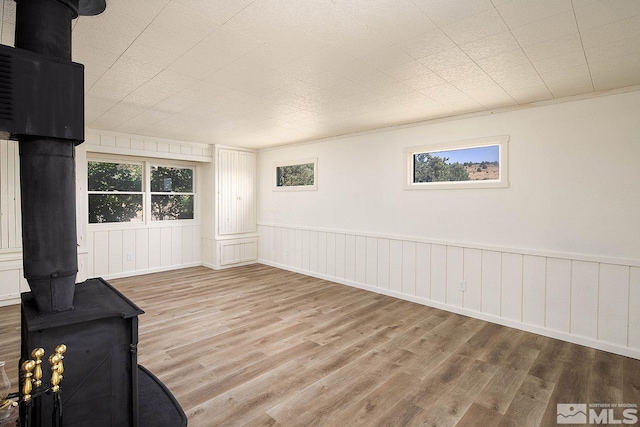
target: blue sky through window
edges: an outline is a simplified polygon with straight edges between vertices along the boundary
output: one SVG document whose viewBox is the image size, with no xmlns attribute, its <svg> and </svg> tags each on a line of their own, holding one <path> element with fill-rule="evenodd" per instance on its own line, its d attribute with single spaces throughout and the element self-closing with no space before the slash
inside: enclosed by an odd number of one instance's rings
<svg viewBox="0 0 640 427">
<path fill-rule="evenodd" d="M 448 163 L 463 163 L 468 162 L 475 163 L 499 161 L 499 145 L 493 145 L 489 146 L 468 148 L 444 151 L 438 151 L 430 152 L 431 155 L 445 158 L 449 158 Z"/>
</svg>

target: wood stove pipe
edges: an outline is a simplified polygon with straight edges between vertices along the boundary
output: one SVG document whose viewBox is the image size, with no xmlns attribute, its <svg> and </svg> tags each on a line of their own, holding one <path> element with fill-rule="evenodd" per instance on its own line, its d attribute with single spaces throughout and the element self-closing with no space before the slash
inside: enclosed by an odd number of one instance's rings
<svg viewBox="0 0 640 427">
<path fill-rule="evenodd" d="M 45 126 L 26 119 L 22 129 L 7 129 L 19 142 L 21 189 L 24 275 L 29 284 L 39 311 L 44 313 L 70 310 L 73 306 L 76 274 L 78 270 L 77 257 L 75 176 L 74 147 L 84 140 L 83 99 L 76 106 L 78 87 L 83 88 L 82 79 L 70 83 L 65 81 L 64 69 L 71 64 L 71 21 L 80 14 L 93 15 L 102 12 L 106 6 L 105 0 L 16 0 L 16 51 L 23 49 L 34 53 L 35 61 L 33 81 L 40 81 L 31 92 L 31 96 L 38 105 L 29 106 L 30 110 L 42 111 L 48 108 L 50 117 L 57 117 L 56 109 L 65 104 L 65 96 L 69 98 L 68 104 L 75 115 L 73 129 L 69 129 L 68 123 L 52 123 L 46 114 L 33 114 L 39 118 L 44 117 Z M 42 81 L 49 77 L 41 71 L 37 58 L 42 58 L 43 63 L 51 63 L 56 75 L 50 82 Z M 69 73 L 68 79 L 78 80 L 78 73 Z M 68 94 L 61 93 L 60 87 L 69 88 Z M 13 97 L 19 99 L 21 94 L 16 93 Z"/>
</svg>

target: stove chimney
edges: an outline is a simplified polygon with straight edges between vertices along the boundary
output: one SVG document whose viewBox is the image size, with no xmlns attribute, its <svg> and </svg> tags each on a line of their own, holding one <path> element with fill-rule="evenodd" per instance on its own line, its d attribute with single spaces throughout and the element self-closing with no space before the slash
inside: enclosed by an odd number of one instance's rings
<svg viewBox="0 0 640 427">
<path fill-rule="evenodd" d="M 84 141 L 84 86 L 82 65 L 72 63 L 71 21 L 79 15 L 93 15 L 101 13 L 106 7 L 105 0 L 16 0 L 16 22 L 15 49 L 3 45 L 0 54 L 0 78 L 8 89 L 0 97 L 0 129 L 19 141 L 21 188 L 24 275 L 30 287 L 39 312 L 46 313 L 64 311 L 73 308 L 77 262 L 76 212 L 74 146 Z"/>
</svg>

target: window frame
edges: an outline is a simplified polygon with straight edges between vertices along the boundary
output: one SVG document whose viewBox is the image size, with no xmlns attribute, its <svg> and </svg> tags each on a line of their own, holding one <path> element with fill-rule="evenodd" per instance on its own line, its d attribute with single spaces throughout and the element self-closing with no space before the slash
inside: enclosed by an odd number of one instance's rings
<svg viewBox="0 0 640 427">
<path fill-rule="evenodd" d="M 508 150 L 509 136 L 507 135 L 489 137 L 465 140 L 418 146 L 405 148 L 404 153 L 404 190 L 460 189 L 503 188 L 509 187 L 508 172 Z M 499 178 L 495 180 L 479 180 L 457 181 L 433 182 L 414 182 L 414 156 L 417 154 L 428 153 L 494 146 L 499 146 Z"/>
<path fill-rule="evenodd" d="M 131 156 L 119 156 L 100 153 L 96 156 L 91 153 L 87 153 L 86 166 L 90 162 L 99 162 L 129 164 L 142 164 L 143 168 L 143 221 L 139 222 L 116 222 L 94 223 L 89 222 L 88 216 L 86 220 L 87 224 L 89 230 L 106 230 L 110 229 L 164 227 L 170 225 L 194 225 L 199 223 L 198 207 L 199 205 L 197 189 L 197 164 L 178 160 L 164 161 L 161 159 Z M 151 166 L 183 168 L 189 168 L 193 170 L 193 193 L 188 193 L 193 195 L 194 199 L 194 219 L 162 220 L 151 220 Z M 88 215 L 89 209 L 88 184 L 87 186 L 85 211 Z M 156 193 L 159 194 L 187 194 L 185 193 Z M 88 181 L 88 171 L 85 179 Z"/>
<path fill-rule="evenodd" d="M 164 223 L 178 221 L 182 222 L 187 221 L 195 221 L 197 212 L 196 205 L 196 165 L 177 165 L 173 162 L 172 164 L 165 162 L 149 161 L 147 162 L 148 174 L 148 178 L 145 182 L 148 188 L 147 195 L 149 210 L 148 209 L 149 217 L 149 223 Z M 166 219 L 154 220 L 151 213 L 151 201 L 153 195 L 188 195 L 193 196 L 193 214 L 194 218 L 188 219 L 164 220 Z M 151 190 L 151 170 L 153 167 L 157 167 L 181 169 L 190 169 L 192 172 L 192 192 L 155 192 Z"/>
<path fill-rule="evenodd" d="M 96 158 L 87 158 L 87 205 L 86 209 L 87 215 L 87 221 L 88 225 L 92 226 L 110 224 L 124 224 L 141 225 L 147 223 L 146 212 L 147 214 L 146 204 L 147 204 L 145 188 L 145 165 L 143 161 L 135 160 Z M 91 194 L 101 194 L 142 195 L 142 221 L 112 222 L 94 223 L 90 222 L 89 208 L 90 208 L 89 201 Z M 88 181 L 88 167 L 89 163 L 106 163 L 141 166 L 142 170 L 141 183 L 141 191 L 137 192 L 131 191 L 97 191 L 89 190 Z"/>
<path fill-rule="evenodd" d="M 305 159 L 301 159 L 278 162 L 273 164 L 273 176 L 272 181 L 273 187 L 273 191 L 317 191 L 318 187 L 318 158 L 307 158 Z M 313 175 L 314 185 L 283 186 L 278 186 L 278 168 L 289 166 L 303 165 L 305 164 L 313 164 Z"/>
</svg>

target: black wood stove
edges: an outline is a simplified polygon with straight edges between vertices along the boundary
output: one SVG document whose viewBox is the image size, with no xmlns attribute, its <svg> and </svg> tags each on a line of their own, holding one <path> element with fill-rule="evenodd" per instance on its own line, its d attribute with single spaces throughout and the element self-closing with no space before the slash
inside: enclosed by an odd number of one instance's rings
<svg viewBox="0 0 640 427">
<path fill-rule="evenodd" d="M 105 281 L 97 278 L 76 285 L 77 255 L 74 147 L 84 141 L 84 66 L 71 62 L 71 22 L 79 15 L 98 15 L 106 9 L 106 0 L 16 0 L 16 48 L 0 45 L 0 137 L 19 140 L 20 161 L 24 275 L 32 291 L 22 295 L 21 398 L 21 422 L 23 427 L 60 426 L 125 427 L 129 426 L 160 427 L 185 426 L 187 422 L 184 412 L 168 390 L 153 374 L 137 364 L 138 316 L 144 312 Z M 50 355 L 51 371 L 46 366 L 45 352 Z"/>
</svg>

